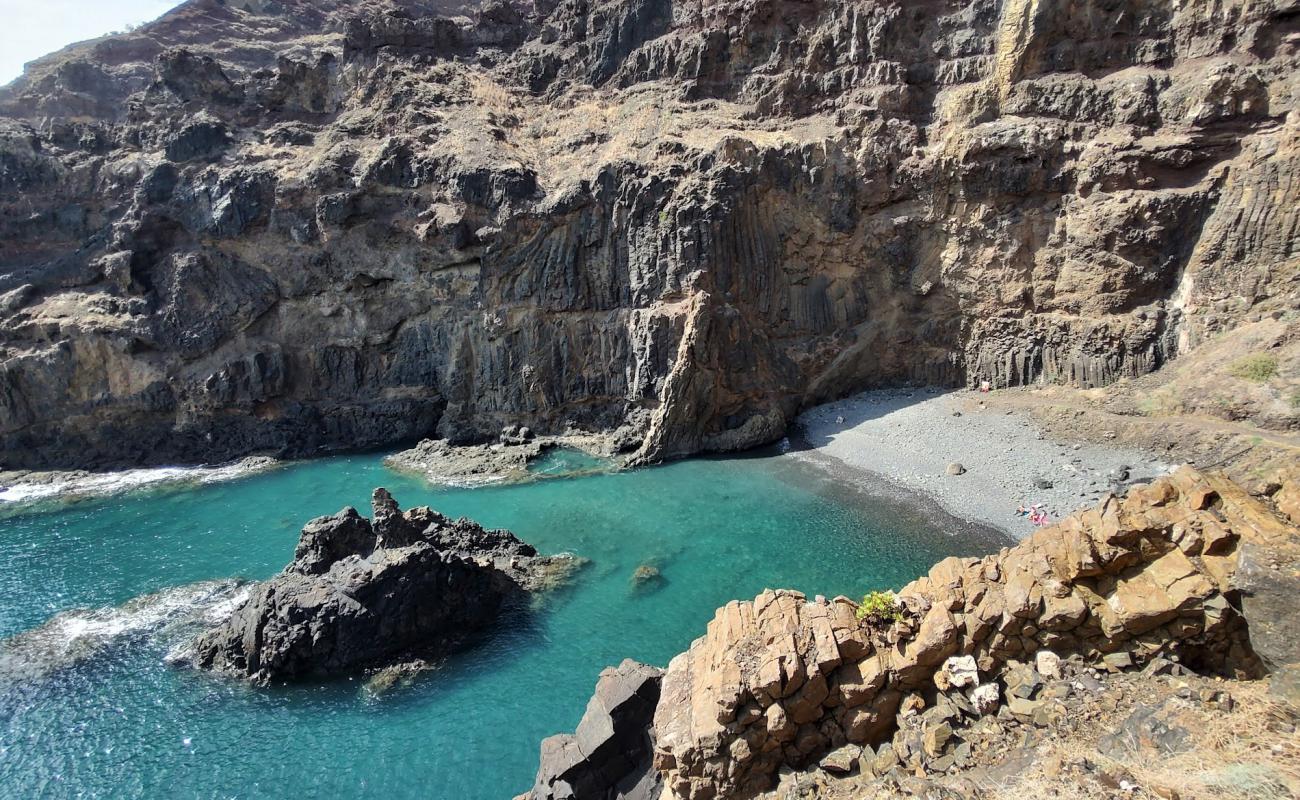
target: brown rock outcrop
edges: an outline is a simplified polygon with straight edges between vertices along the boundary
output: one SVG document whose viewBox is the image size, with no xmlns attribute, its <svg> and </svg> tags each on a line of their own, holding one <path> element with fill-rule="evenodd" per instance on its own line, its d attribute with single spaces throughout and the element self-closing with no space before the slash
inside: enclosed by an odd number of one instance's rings
<svg viewBox="0 0 1300 800">
<path fill-rule="evenodd" d="M 37 60 L 0 98 L 0 463 L 11 467 L 92 467 L 225 459 L 260 450 L 288 456 L 438 436 L 459 442 L 491 440 L 505 424 L 524 424 L 541 434 L 631 428 L 642 460 L 742 448 L 779 438 L 798 408 L 861 388 L 907 382 L 1013 385 L 1052 380 L 1090 387 L 1146 372 L 1239 320 L 1297 307 L 1297 20 L 1290 0 L 973 0 L 472 2 L 468 0 L 190 0 L 154 23 Z"/>
<path fill-rule="evenodd" d="M 1087 661 L 1140 664 L 1172 654 L 1193 668 L 1254 674 L 1260 667 L 1239 611 L 1238 558 L 1246 543 L 1295 539 L 1300 531 L 1267 505 L 1221 475 L 1187 468 L 1041 530 L 1020 544 L 985 558 L 947 558 L 898 594 L 900 618 L 889 625 L 858 623 L 853 601 L 810 602 L 800 593 L 766 591 L 751 602 L 733 602 L 720 609 L 705 634 L 669 664 L 655 718 L 656 762 L 674 796 L 693 799 L 748 797 L 768 787 L 782 766 L 805 767 L 842 744 L 875 744 L 891 736 L 900 706 L 922 708 L 939 683 L 975 683 L 975 673 L 992 674 L 1048 648 L 1054 655 L 1039 660 L 1045 670 L 1060 662 L 1055 655 L 1077 654 Z M 941 751 L 942 728 L 918 730 L 918 747 Z M 1028 713 L 1038 707 L 1029 693 L 1009 695 L 1013 713 Z M 973 658 L 947 662 L 952 655 Z"/>
</svg>

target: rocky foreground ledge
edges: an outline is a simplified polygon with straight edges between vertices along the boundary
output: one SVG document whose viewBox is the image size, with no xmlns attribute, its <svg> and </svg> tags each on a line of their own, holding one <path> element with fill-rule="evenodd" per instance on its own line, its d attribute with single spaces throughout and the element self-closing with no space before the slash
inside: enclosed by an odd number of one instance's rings
<svg viewBox="0 0 1300 800">
<path fill-rule="evenodd" d="M 274 681 L 335 674 L 407 660 L 435 657 L 449 651 L 471 634 L 491 624 L 506 601 L 559 583 L 580 563 L 573 555 L 540 556 L 535 549 L 506 530 L 488 530 L 467 519 L 452 520 L 425 506 L 403 512 L 385 488 L 373 491 L 371 520 L 351 508 L 312 520 L 304 527 L 292 561 L 279 575 L 254 587 L 248 598 L 225 623 L 202 634 L 181 658 L 199 667 L 241 676 L 263 686 Z"/>
<path fill-rule="evenodd" d="M 771 789 L 780 778 L 815 769 L 818 775 L 884 776 L 886 795 L 917 775 L 956 773 L 970 765 L 977 722 L 1050 728 L 1063 722 L 1073 684 L 1061 678 L 1140 670 L 1148 675 L 1212 673 L 1241 679 L 1291 671 L 1300 660 L 1294 604 L 1296 551 L 1300 544 L 1300 475 L 1283 476 L 1267 497 L 1254 497 L 1223 476 L 1186 468 L 1045 528 L 1017 546 L 983 558 L 948 558 L 902 589 L 884 610 L 860 619 L 858 604 L 845 597 L 809 600 L 798 592 L 766 591 L 751 602 L 733 602 L 720 609 L 704 635 L 669 663 L 653 718 L 645 717 L 644 738 L 654 744 L 653 764 L 628 759 L 623 773 L 598 758 L 588 758 L 590 768 L 605 768 L 606 784 L 584 789 L 563 779 L 582 771 L 544 751 L 542 770 L 529 798 L 751 798 Z M 598 727 L 584 717 L 587 742 Z"/>
</svg>

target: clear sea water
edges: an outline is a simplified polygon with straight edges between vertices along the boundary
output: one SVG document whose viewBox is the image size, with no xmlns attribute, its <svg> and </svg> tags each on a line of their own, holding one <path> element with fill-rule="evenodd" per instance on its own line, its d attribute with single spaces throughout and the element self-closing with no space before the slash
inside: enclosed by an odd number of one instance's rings
<svg viewBox="0 0 1300 800">
<path fill-rule="evenodd" d="M 371 698 L 356 679 L 263 690 L 165 664 L 167 636 L 126 636 L 98 655 L 39 680 L 0 683 L 0 798 L 432 798 L 436 800 L 506 800 L 530 787 L 542 737 L 575 727 L 601 668 L 631 657 L 661 666 L 703 632 L 716 607 L 774 586 L 830 595 L 901 586 L 944 555 L 985 553 L 1005 543 L 994 535 L 943 524 L 908 505 L 873 494 L 787 455 L 769 454 L 743 458 L 691 460 L 637 471 L 474 489 L 436 488 L 386 470 L 377 454 L 313 460 L 228 483 L 145 491 L 73 504 L 50 503 L 0 518 L 0 639 L 31 629 L 62 610 L 118 605 L 138 595 L 210 578 L 271 576 L 289 560 L 304 521 L 351 504 L 366 512 L 371 488 L 386 485 L 404 507 L 423 504 L 513 531 L 545 552 L 572 551 L 593 561 L 569 587 L 549 596 L 533 610 L 511 613 L 477 644 L 405 688 Z M 630 575 L 643 563 L 662 570 L 658 586 L 633 588 Z M 542 471 L 592 465 L 560 461 Z"/>
</svg>

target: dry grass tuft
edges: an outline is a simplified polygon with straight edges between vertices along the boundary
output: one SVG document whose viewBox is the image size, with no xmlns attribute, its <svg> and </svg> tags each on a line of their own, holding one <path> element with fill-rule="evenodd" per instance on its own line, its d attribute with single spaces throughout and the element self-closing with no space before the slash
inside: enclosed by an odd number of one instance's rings
<svg viewBox="0 0 1300 800">
<path fill-rule="evenodd" d="M 1102 756 L 1093 750 L 1095 743 L 1070 739 L 1054 741 L 1044 746 L 1030 771 L 1012 778 L 988 795 L 989 800 L 1023 800 L 1030 797 L 1063 800 L 1092 800 L 1119 796 L 1142 797 L 1167 797 L 1173 789 L 1182 800 L 1285 800 L 1300 797 L 1300 739 L 1294 731 L 1300 712 L 1268 695 L 1266 683 L 1257 681 L 1228 684 L 1236 703 L 1233 712 L 1224 712 L 1205 705 L 1192 705 L 1195 725 L 1188 724 L 1193 746 L 1186 752 L 1152 757 L 1150 751 L 1117 761 Z M 1127 795 L 1075 770 L 1050 776 L 1044 773 L 1041 764 L 1076 762 L 1085 757 L 1103 772 L 1131 781 L 1138 789 Z"/>
</svg>

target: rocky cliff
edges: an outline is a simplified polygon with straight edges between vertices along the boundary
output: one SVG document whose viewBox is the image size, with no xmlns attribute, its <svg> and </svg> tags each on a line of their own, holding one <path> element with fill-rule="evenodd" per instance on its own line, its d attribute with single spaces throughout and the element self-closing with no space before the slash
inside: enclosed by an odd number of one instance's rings
<svg viewBox="0 0 1300 800">
<path fill-rule="evenodd" d="M 1300 257 L 1296 98 L 1300 7 L 1292 0 L 922 0 L 691 0 L 488 0 L 190 0 L 152 24 L 39 59 L 0 98 L 0 462 L 10 466 L 102 466 L 361 447 L 432 435 L 475 441 L 516 423 L 544 433 L 624 428 L 644 459 L 750 446 L 779 437 L 797 408 L 857 388 L 900 382 L 1013 385 L 1043 380 L 1091 386 L 1146 372 L 1242 317 L 1296 307 Z"/>
<path fill-rule="evenodd" d="M 595 691 L 574 733 L 550 736 L 541 744 L 541 762 L 533 789 L 514 800 L 659 800 L 663 789 L 661 778 L 652 761 L 653 741 L 651 729 L 660 691 L 663 670 L 627 659 L 617 667 L 608 668 L 601 673 Z"/>
<path fill-rule="evenodd" d="M 1295 624 L 1296 554 L 1300 547 L 1300 475 L 1278 481 L 1271 497 L 1254 497 L 1224 476 L 1186 468 L 1041 530 L 1017 546 L 983 558 L 947 558 L 892 598 L 861 606 L 847 598 L 810 600 L 798 592 L 766 591 L 752 601 L 734 601 L 719 610 L 704 634 L 668 664 L 649 734 L 654 743 L 655 763 L 670 797 L 698 800 L 751 798 L 776 785 L 778 774 L 816 767 L 838 775 L 855 770 L 900 778 L 946 773 L 971 764 L 972 744 L 991 732 L 975 723 L 996 713 L 997 725 L 1021 722 L 1048 728 L 1063 726 L 1072 680 L 1095 683 L 1097 672 L 1142 669 L 1145 676 L 1209 674 L 1248 678 L 1270 668 L 1294 677 L 1300 670 Z M 880 786 L 842 793 L 846 797 L 900 796 Z M 982 796 L 931 789 L 911 793 L 929 797 Z M 573 796 L 603 797 L 600 786 Z"/>
</svg>

